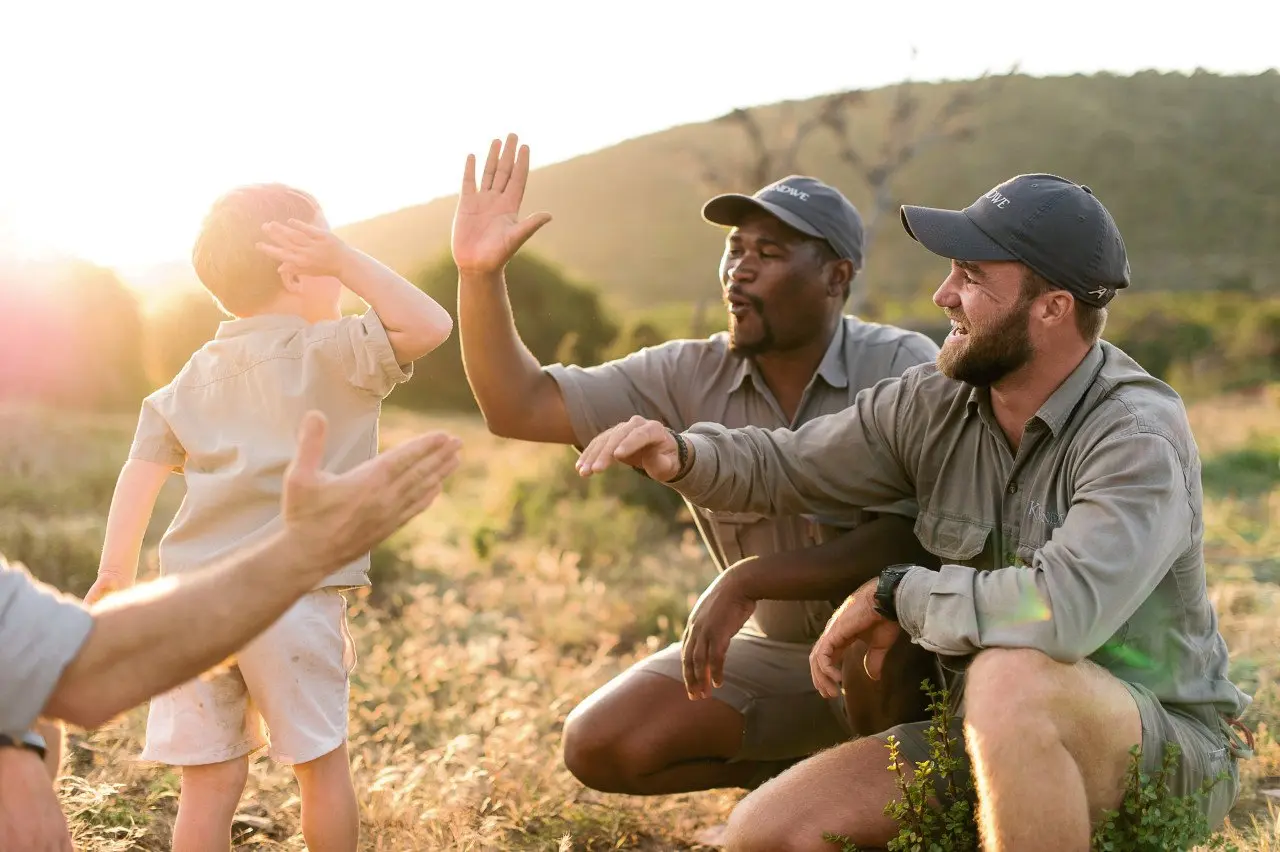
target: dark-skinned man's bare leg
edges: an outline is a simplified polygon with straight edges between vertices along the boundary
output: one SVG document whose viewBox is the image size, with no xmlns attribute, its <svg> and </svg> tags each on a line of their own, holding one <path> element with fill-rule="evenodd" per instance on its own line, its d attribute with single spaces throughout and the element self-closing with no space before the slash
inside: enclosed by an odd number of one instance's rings
<svg viewBox="0 0 1280 852">
<path fill-rule="evenodd" d="M 655 673 L 646 666 L 624 673 L 591 696 L 570 714 L 565 727 L 564 760 L 567 767 L 584 785 L 603 792 L 654 795 L 718 788 L 754 788 L 808 755 L 850 738 L 849 726 L 813 688 L 804 644 L 781 650 L 735 636 L 725 668 L 725 687 L 710 698 L 690 701 L 677 664 Z M 868 523 L 844 539 L 849 549 L 839 553 L 826 545 L 803 553 L 827 562 L 846 575 L 847 593 L 874 576 L 886 565 L 906 561 L 936 567 L 936 559 L 922 549 L 912 533 L 910 520 L 890 516 Z M 917 668 L 912 667 L 901 676 L 887 676 L 878 683 L 865 677 L 845 696 L 846 716 L 854 720 L 853 735 L 876 733 L 888 726 L 884 720 L 922 705 Z M 763 671 L 786 669 L 785 683 L 770 682 L 770 688 L 759 689 Z M 896 653 L 904 664 L 913 666 L 918 648 L 907 647 Z M 819 576 L 825 563 L 815 563 L 809 570 Z M 673 648 L 660 653 L 673 657 Z"/>
<path fill-rule="evenodd" d="M 743 740 L 744 716 L 730 705 L 716 699 L 690 700 L 683 683 L 661 674 L 641 671 L 620 675 L 576 708 L 566 721 L 564 764 L 585 785 L 600 792 L 653 795 L 732 787 L 750 788 L 792 765 L 796 760 L 728 762 L 739 752 Z"/>
<path fill-rule="evenodd" d="M 781 760 L 729 760 L 741 751 L 745 718 L 736 708 L 714 698 L 690 701 L 681 682 L 652 672 L 633 672 L 613 680 L 572 712 L 566 723 L 564 758 L 567 767 L 584 785 L 603 792 L 654 795 L 731 787 L 753 789 L 803 759 L 804 754 Z M 919 688 L 921 678 L 933 675 L 932 656 L 912 644 L 892 652 L 883 681 L 870 681 L 862 668 L 861 657 L 852 650 L 846 657 L 846 669 L 856 668 L 860 677 L 849 689 L 844 703 L 855 736 L 871 735 L 901 722 L 927 718 L 927 702 Z M 889 668 L 899 661 L 905 668 L 900 673 Z"/>
</svg>

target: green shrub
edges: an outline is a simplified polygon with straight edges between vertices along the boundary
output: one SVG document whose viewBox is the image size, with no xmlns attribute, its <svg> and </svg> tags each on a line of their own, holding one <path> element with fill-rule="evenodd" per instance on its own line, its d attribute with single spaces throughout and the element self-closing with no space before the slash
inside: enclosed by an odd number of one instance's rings
<svg viewBox="0 0 1280 852">
<path fill-rule="evenodd" d="M 976 799 L 971 777 L 960 783 L 962 742 L 949 734 L 954 717 L 946 688 L 934 690 L 926 679 L 921 686 L 931 699 L 932 721 L 925 731 L 931 759 L 917 763 L 911 778 L 906 778 L 896 739 L 889 737 L 890 768 L 896 772 L 900 797 L 886 805 L 884 813 L 899 822 L 899 834 L 886 845 L 887 852 L 976 852 L 980 847 L 973 803 Z M 1173 770 L 1180 751 L 1175 744 L 1168 743 L 1160 769 L 1153 779 L 1141 770 L 1141 747 L 1132 747 L 1122 806 L 1107 812 L 1091 837 L 1091 849 L 1099 852 L 1156 852 L 1160 850 L 1186 850 L 1203 844 L 1210 849 L 1237 849 L 1221 835 L 1212 835 L 1195 794 L 1179 797 L 1171 795 L 1165 779 Z M 846 836 L 826 832 L 824 838 L 845 852 L 858 852 L 858 847 Z M 1226 773 L 1205 782 L 1199 795 L 1207 795 L 1218 782 L 1227 778 Z"/>
<path fill-rule="evenodd" d="M 687 511 L 679 494 L 627 467 L 616 467 L 588 478 L 580 477 L 573 466 L 556 459 L 529 476 L 516 480 L 511 486 L 505 526 L 479 528 L 473 538 L 478 554 L 484 557 L 498 540 L 531 539 L 552 548 L 579 552 L 584 567 L 609 580 L 612 566 L 625 571 L 637 551 L 669 537 L 687 525 Z"/>
<path fill-rule="evenodd" d="M 1205 493 L 1210 496 L 1258 497 L 1280 487 L 1280 439 L 1259 439 L 1240 449 L 1218 454 L 1202 463 L 1202 483 Z"/>
</svg>

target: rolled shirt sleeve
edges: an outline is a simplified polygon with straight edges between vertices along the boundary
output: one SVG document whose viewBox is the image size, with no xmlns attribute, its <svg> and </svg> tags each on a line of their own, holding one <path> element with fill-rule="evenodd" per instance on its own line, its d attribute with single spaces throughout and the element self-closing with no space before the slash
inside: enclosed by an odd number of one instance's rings
<svg viewBox="0 0 1280 852">
<path fill-rule="evenodd" d="M 29 730 L 41 714 L 65 668 L 78 654 L 93 626 L 93 617 L 81 603 L 34 579 L 25 568 L 10 565 L 0 555 L 0 732 L 16 737 Z"/>
<path fill-rule="evenodd" d="M 345 378 L 354 386 L 382 398 L 388 396 L 397 384 L 405 382 L 412 378 L 414 371 L 413 364 L 400 365 L 385 328 L 376 312 L 371 308 L 362 314 L 345 316 L 336 321 L 336 332 L 332 339 Z"/>
</svg>

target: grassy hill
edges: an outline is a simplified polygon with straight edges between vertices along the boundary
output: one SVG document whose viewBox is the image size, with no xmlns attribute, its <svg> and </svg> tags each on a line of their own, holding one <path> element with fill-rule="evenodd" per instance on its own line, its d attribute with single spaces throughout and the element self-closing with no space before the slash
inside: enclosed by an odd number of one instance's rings
<svg viewBox="0 0 1280 852">
<path fill-rule="evenodd" d="M 1280 76 L 1273 71 L 1253 77 L 1143 73 L 1127 77 L 1108 75 L 1038 78 L 1016 75 L 1000 78 L 998 93 L 980 97 L 965 121 L 973 130 L 968 139 L 927 149 L 902 171 L 895 185 L 897 200 L 939 206 L 963 206 L 1004 178 L 1023 172 L 1048 170 L 1088 184 L 1112 211 L 1127 239 L 1136 289 L 1280 291 L 1280 172 L 1272 162 L 1280 143 Z M 528 246 L 582 279 L 599 285 L 617 307 L 628 309 L 691 301 L 715 291 L 722 232 L 700 221 L 699 207 L 711 191 L 702 179 L 702 158 L 713 153 L 720 163 L 742 158 L 748 149 L 740 129 L 725 121 L 677 127 L 533 171 L 524 211 L 549 210 L 555 218 Z M 342 228 L 353 243 L 409 275 L 446 250 L 455 199 L 449 196 Z M 892 211 L 869 247 L 864 282 L 900 302 L 922 298 L 937 285 L 944 266 L 905 236 Z M 862 210 L 870 209 L 870 194 L 858 175 L 839 160 L 832 137 L 820 133 L 810 137 L 799 153 L 800 168 L 840 187 Z M 850 112 L 861 148 L 876 151 L 893 102 L 891 90 L 875 90 Z M 775 129 L 791 113 L 801 118 L 820 104 L 814 101 L 756 108 L 762 126 Z M 958 87 L 982 85 L 963 81 L 914 85 L 925 110 L 943 103 Z M 539 139 L 524 139 L 531 145 L 536 167 Z"/>
</svg>

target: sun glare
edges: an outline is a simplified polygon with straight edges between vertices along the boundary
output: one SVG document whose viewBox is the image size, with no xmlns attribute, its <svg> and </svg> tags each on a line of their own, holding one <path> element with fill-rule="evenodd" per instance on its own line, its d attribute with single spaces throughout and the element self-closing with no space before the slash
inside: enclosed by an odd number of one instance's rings
<svg viewBox="0 0 1280 852">
<path fill-rule="evenodd" d="M 1067 73 L 1105 66 L 1182 67 L 1192 62 L 1219 68 L 1253 66 L 1274 56 L 1265 26 L 1241 32 L 1228 12 L 1198 24 L 1193 42 L 1162 38 L 1134 44 L 1128 34 L 1150 14 L 1138 3 L 1103 34 L 1088 30 L 1089 51 L 1069 36 L 1024 56 L 1025 46 L 1000 28 L 1038 26 L 1024 5 L 1004 0 L 977 17 L 940 4 L 934 14 L 817 0 L 801 13 L 834 27 L 898 35 L 864 40 L 852 58 L 843 51 L 819 51 L 800 62 L 741 64 L 726 75 L 723 57 L 708 43 L 759 38 L 746 23 L 727 21 L 715 4 L 669 3 L 669 11 L 633 20 L 622 38 L 610 27 L 583 39 L 530 4 L 510 4 L 501 27 L 491 27 L 463 3 L 367 5 L 356 16 L 322 7 L 226 0 L 213 15 L 196 15 L 181 4 L 155 4 L 155 10 L 122 9 L 120 4 L 80 4 L 70 28 L 56 2 L 13 4 L 0 28 L 0 79 L 23 82 L 5 88 L 0 104 L 9 126 L 0 157 L 0 252 L 25 256 L 70 255 L 116 269 L 138 290 L 165 289 L 164 275 L 123 272 L 184 261 L 204 211 L 216 197 L 236 184 L 278 179 L 316 194 L 335 227 L 454 193 L 466 154 L 482 153 L 490 138 L 515 130 L 534 147 L 535 169 L 681 123 L 708 120 L 733 108 L 892 82 L 908 72 L 929 79 L 970 77 L 1025 61 L 1027 73 Z M 460 31 L 479 25 L 486 30 L 480 54 L 464 39 L 433 40 L 424 52 L 423 34 Z M 678 82 L 656 80 L 647 61 L 656 47 L 682 59 L 662 71 Z M 1123 16 L 1112 2 L 1081 0 L 1100 11 L 1077 10 L 1077 19 Z M 605 26 L 597 5 L 579 0 L 583 27 Z M 980 38 L 983 51 L 951 50 L 956 39 Z M 314 69 L 298 61 L 297 44 L 318 63 Z M 921 65 L 911 66 L 909 46 L 920 48 Z"/>
</svg>

